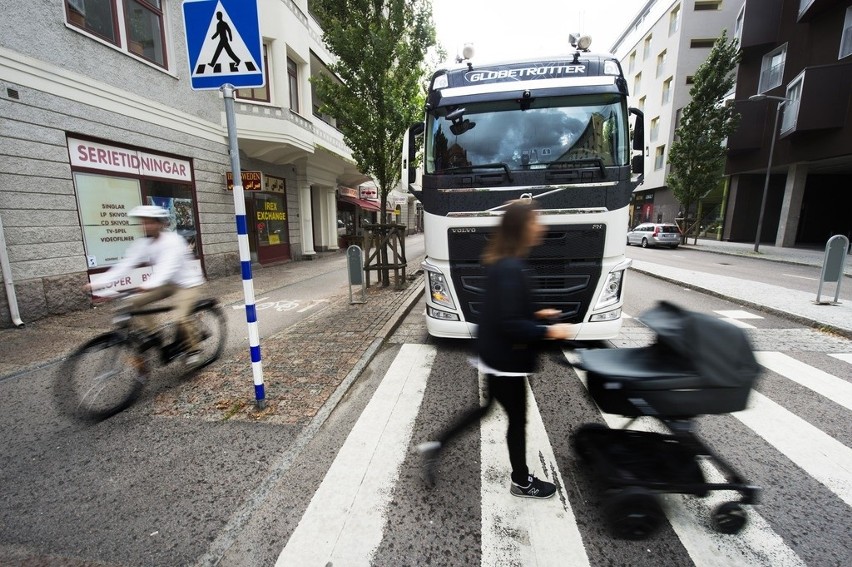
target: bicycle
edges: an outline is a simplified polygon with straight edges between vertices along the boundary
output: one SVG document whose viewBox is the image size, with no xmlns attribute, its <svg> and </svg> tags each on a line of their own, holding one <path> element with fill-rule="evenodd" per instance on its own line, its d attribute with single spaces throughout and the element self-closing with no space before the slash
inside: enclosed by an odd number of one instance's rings
<svg viewBox="0 0 852 567">
<path fill-rule="evenodd" d="M 207 298 L 196 301 L 193 311 L 194 323 L 200 339 L 190 358 L 184 348 L 174 346 L 179 343 L 177 321 L 170 321 L 161 325 L 150 335 L 132 327 L 131 321 L 134 316 L 160 314 L 175 310 L 171 305 L 153 306 L 125 312 L 116 311 L 112 320 L 112 330 L 95 337 L 82 345 L 69 356 L 54 382 L 57 402 L 65 413 L 82 420 L 99 421 L 112 416 L 131 406 L 140 394 L 149 375 L 151 352 L 156 353 L 159 364 L 164 366 L 179 359 L 185 362 L 184 376 L 207 366 L 219 358 L 224 350 L 227 335 L 225 315 L 217 300 Z M 172 343 L 164 341 L 165 337 L 175 337 Z M 117 296 L 126 297 L 130 292 L 119 292 Z"/>
</svg>

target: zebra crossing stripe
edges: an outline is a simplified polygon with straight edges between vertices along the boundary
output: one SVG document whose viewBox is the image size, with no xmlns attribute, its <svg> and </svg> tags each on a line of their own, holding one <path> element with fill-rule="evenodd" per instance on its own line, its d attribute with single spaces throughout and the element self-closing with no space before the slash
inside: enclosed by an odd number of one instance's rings
<svg viewBox="0 0 852 567">
<path fill-rule="evenodd" d="M 341 448 L 299 523 L 277 560 L 276 567 L 287 567 L 299 565 L 370 565 L 373 555 L 381 542 L 388 504 L 393 494 L 388 488 L 396 483 L 406 454 L 429 374 L 436 355 L 436 348 L 426 345 L 404 344 Z"/>
<path fill-rule="evenodd" d="M 846 381 L 797 360 L 780 352 L 763 351 L 754 353 L 760 364 L 775 373 L 804 386 L 852 411 L 852 383 Z"/>
<path fill-rule="evenodd" d="M 763 395 L 753 391 L 750 396 L 748 409 L 733 415 L 797 465 L 852 507 L 852 449 L 835 439 Z"/>
<path fill-rule="evenodd" d="M 852 353 L 836 353 L 832 354 L 829 354 L 829 356 L 833 357 L 846 362 L 848 363 L 852 363 Z"/>
<path fill-rule="evenodd" d="M 748 522 L 743 530 L 735 537 L 714 532 L 709 522 L 710 514 L 715 506 L 729 500 L 731 492 L 714 491 L 703 499 L 674 494 L 663 494 L 663 508 L 671 525 L 696 567 L 726 567 L 733 565 L 776 567 L 804 567 L 805 563 L 801 559 L 772 528 L 768 521 L 752 508 L 748 508 Z M 667 432 L 659 421 L 648 418 L 635 421 L 630 428 L 644 431 Z M 717 467 L 702 459 L 701 464 L 707 482 L 723 482 L 723 476 Z M 601 412 L 602 417 L 610 428 L 623 428 L 630 420 L 626 418 Z M 575 352 L 565 351 L 564 355 L 574 366 L 579 362 L 579 356 Z M 575 371 L 583 384 L 586 385 L 586 373 L 575 366 Z"/>
<path fill-rule="evenodd" d="M 485 567 L 515 565 L 542 567 L 547 566 L 588 566 L 589 562 L 575 518 L 565 492 L 564 484 L 537 405 L 527 382 L 527 462 L 531 473 L 557 485 L 558 492 L 551 499 L 533 502 L 510 495 L 510 471 L 505 438 L 508 420 L 498 403 L 481 425 L 481 565 Z M 536 451 L 533 457 L 529 451 Z"/>
</svg>

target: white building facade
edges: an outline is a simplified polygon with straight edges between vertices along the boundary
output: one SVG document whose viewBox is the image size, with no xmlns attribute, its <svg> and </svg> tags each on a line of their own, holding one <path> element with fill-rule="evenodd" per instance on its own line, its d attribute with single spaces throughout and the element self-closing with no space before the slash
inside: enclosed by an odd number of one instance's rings
<svg viewBox="0 0 852 567">
<path fill-rule="evenodd" d="M 669 172 L 668 155 L 682 110 L 691 100 L 689 93 L 696 68 L 707 58 L 715 40 L 725 29 L 732 38 L 736 18 L 744 0 L 648 0 L 611 48 L 611 52 L 620 60 L 630 91 L 630 104 L 642 110 L 645 118 L 644 183 L 635 190 L 631 221 L 631 226 L 643 222 L 674 222 L 681 213 L 681 207 L 666 185 L 666 176 Z"/>
<path fill-rule="evenodd" d="M 219 91 L 191 91 L 180 1 L 157 0 L 9 0 L 4 11 L 4 32 L 0 37 L 0 216 L 6 243 L 0 252 L 9 267 L 18 310 L 24 322 L 90 305 L 81 286 L 119 260 L 129 243 L 142 231 L 125 213 L 137 204 L 158 204 L 172 211 L 172 226 L 194 247 L 200 267 L 210 279 L 239 272 L 233 197 L 227 174 L 230 168 L 223 100 Z M 338 198 L 341 187 L 357 187 L 369 178 L 359 173 L 335 121 L 319 113 L 320 102 L 311 91 L 310 76 L 325 72 L 333 57 L 322 44 L 320 27 L 308 11 L 308 0 L 259 0 L 267 83 L 263 88 L 238 90 L 235 105 L 252 259 L 260 264 L 311 258 L 321 251 L 338 249 Z M 0 326 L 11 324 L 8 294 L 0 294 Z"/>
</svg>

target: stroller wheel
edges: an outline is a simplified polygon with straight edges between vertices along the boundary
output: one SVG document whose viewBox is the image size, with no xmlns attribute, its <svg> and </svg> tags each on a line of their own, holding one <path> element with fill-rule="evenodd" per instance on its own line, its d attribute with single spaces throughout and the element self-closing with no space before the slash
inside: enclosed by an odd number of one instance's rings
<svg viewBox="0 0 852 567">
<path fill-rule="evenodd" d="M 656 498 L 651 492 L 639 487 L 628 487 L 615 492 L 604 501 L 604 516 L 612 536 L 619 539 L 638 540 L 645 539 L 652 535 L 659 527 L 664 519 L 663 513 Z"/>
<path fill-rule="evenodd" d="M 711 518 L 714 529 L 718 532 L 726 534 L 736 534 L 740 532 L 747 522 L 746 512 L 738 502 L 726 502 L 715 508 L 712 514 Z"/>
<path fill-rule="evenodd" d="M 573 434 L 571 438 L 572 447 L 574 451 L 582 460 L 586 461 L 590 460 L 592 453 L 593 440 L 591 436 L 594 432 L 609 429 L 602 424 L 592 423 L 587 423 L 581 425 Z"/>
</svg>

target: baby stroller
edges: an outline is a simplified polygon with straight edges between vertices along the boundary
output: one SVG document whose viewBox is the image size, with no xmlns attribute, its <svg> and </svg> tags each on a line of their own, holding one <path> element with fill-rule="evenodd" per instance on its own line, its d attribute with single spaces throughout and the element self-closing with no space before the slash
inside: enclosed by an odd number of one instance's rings
<svg viewBox="0 0 852 567">
<path fill-rule="evenodd" d="M 713 490 L 738 491 L 741 495 L 739 502 L 727 502 L 714 509 L 711 519 L 715 530 L 729 534 L 738 533 L 746 523 L 746 516 L 741 504 L 756 504 L 759 488 L 748 484 L 734 469 L 700 440 L 694 432 L 694 417 L 704 414 L 723 414 L 745 409 L 749 394 L 760 371 L 746 336 L 741 329 L 711 316 L 688 311 L 666 301 L 638 318 L 657 334 L 657 343 L 647 347 L 580 351 L 580 367 L 586 371 L 588 391 L 601 411 L 633 418 L 623 429 L 612 429 L 600 424 L 584 424 L 573 434 L 572 445 L 577 454 L 589 463 L 597 477 L 605 482 L 604 516 L 613 536 L 624 539 L 645 539 L 653 533 L 665 519 L 656 496 L 661 493 L 678 493 L 703 497 Z M 655 417 L 666 426 L 667 434 L 626 429 L 635 419 L 643 416 Z M 712 483 L 707 481 L 699 465 L 699 457 L 712 459 L 728 482 Z"/>
</svg>

